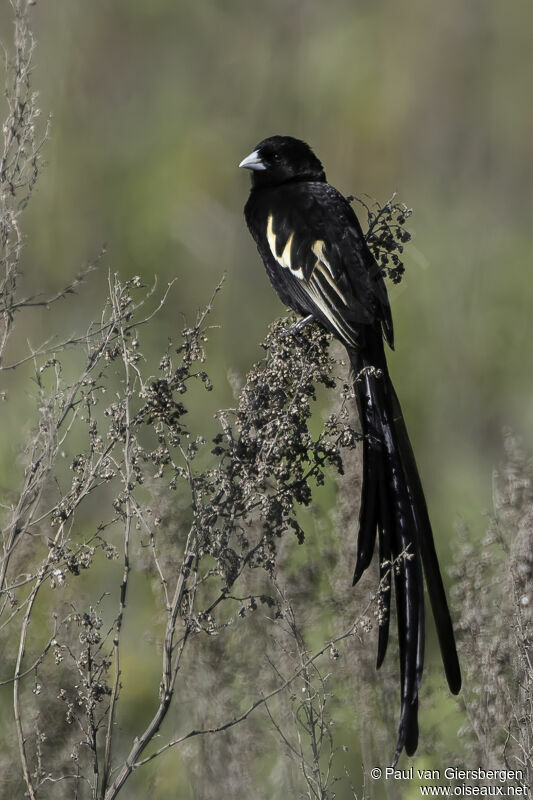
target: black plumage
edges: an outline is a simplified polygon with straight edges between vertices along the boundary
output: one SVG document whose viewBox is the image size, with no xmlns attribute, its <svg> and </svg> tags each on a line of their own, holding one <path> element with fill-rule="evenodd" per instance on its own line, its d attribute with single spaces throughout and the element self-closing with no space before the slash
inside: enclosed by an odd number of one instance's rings
<svg viewBox="0 0 533 800">
<path fill-rule="evenodd" d="M 449 687 L 454 694 L 460 690 L 461 678 L 452 624 L 439 567 L 423 490 L 400 406 L 387 369 L 384 339 L 392 349 L 395 345 L 391 313 L 382 273 L 369 249 L 351 204 L 327 182 L 322 165 L 306 143 L 288 136 L 273 136 L 261 142 L 239 166 L 252 170 L 252 187 L 244 214 L 271 281 L 282 302 L 309 319 L 317 320 L 345 345 L 353 369 L 357 402 L 363 433 L 363 473 L 357 558 L 354 585 L 369 565 L 378 539 L 381 576 L 385 583 L 393 578 L 396 601 L 401 675 L 401 712 L 394 764 L 404 747 L 409 756 L 416 751 L 418 740 L 418 698 L 424 662 L 424 572 Z M 391 590 L 383 592 L 384 616 L 379 632 L 377 666 L 382 664 L 387 647 Z M 389 562 L 398 558 L 397 568 L 391 571 Z"/>
</svg>

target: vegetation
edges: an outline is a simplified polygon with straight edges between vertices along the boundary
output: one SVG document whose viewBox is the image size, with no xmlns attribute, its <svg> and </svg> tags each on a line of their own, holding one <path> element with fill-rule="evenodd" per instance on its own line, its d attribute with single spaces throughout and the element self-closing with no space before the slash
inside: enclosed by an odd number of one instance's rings
<svg viewBox="0 0 533 800">
<path fill-rule="evenodd" d="M 176 321 L 176 310 L 191 307 L 191 274 L 199 275 L 197 259 L 208 258 L 214 266 L 198 284 L 203 302 L 221 278 L 217 255 L 229 246 L 224 213 L 204 203 L 187 215 L 181 206 L 178 225 L 197 256 L 180 261 L 179 278 L 161 287 L 150 277 L 155 258 L 147 243 L 128 261 L 128 245 L 120 250 L 132 278 L 124 279 L 108 267 L 105 253 L 58 284 L 66 262 L 53 269 L 63 250 L 73 255 L 70 237 L 50 241 L 35 215 L 52 191 L 41 159 L 61 160 L 33 87 L 42 74 L 30 25 L 31 1 L 11 0 L 13 44 L 2 34 L 8 51 L 0 185 L 1 276 L 0 375 L 4 384 L 2 561 L 0 577 L 2 717 L 0 797 L 67 798 L 159 797 L 280 797 L 339 798 L 409 794 L 409 782 L 371 782 L 370 767 L 387 765 L 395 746 L 397 677 L 394 652 L 379 675 L 373 669 L 380 600 L 376 569 L 353 594 L 351 586 L 358 512 L 359 436 L 343 356 L 316 325 L 295 337 L 284 334 L 292 319 L 274 322 L 266 336 L 262 356 L 243 379 L 234 370 L 226 381 L 221 354 L 227 334 L 213 322 L 228 293 L 220 286 L 194 322 Z M 532 782 L 531 572 L 531 465 L 514 438 L 507 434 L 507 463 L 495 484 L 493 517 L 484 540 L 465 525 L 454 545 L 454 588 L 466 686 L 455 713 L 439 693 L 437 677 L 423 686 L 422 747 L 415 764 L 425 767 L 457 766 L 523 770 L 518 784 Z M 410 210 L 393 200 L 384 204 L 362 203 L 368 239 L 389 278 L 401 288 Z M 239 332 L 240 353 L 231 367 L 239 370 L 251 351 Z M 203 241 L 206 223 L 219 235 L 216 253 Z M 46 18 L 55 12 L 37 8 L 46 48 Z M 151 197 L 151 222 L 163 207 Z M 436 400 L 425 379 L 424 404 Z M 108 157 L 100 141 L 95 151 L 104 163 Z M 240 307 L 240 327 L 251 321 Z M 198 23 L 193 10 L 187 20 L 192 29 Z"/>
</svg>

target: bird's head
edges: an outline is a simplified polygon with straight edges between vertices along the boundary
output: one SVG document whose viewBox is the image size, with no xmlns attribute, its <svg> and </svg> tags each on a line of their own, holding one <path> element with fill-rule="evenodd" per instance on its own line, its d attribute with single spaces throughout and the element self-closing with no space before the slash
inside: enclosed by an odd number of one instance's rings
<svg viewBox="0 0 533 800">
<path fill-rule="evenodd" d="M 252 183 L 253 187 L 278 185 L 284 183 L 304 180 L 315 181 L 325 181 L 325 174 L 321 163 L 307 144 L 301 140 L 288 136 L 276 135 L 263 140 L 254 149 L 238 166 L 251 170 Z"/>
</svg>

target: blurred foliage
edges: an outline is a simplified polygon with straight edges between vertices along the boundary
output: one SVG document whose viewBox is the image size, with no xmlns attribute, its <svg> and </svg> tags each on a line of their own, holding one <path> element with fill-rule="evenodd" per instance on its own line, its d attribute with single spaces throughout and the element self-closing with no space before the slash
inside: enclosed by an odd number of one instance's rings
<svg viewBox="0 0 533 800">
<path fill-rule="evenodd" d="M 464 730 L 465 740 L 465 763 L 498 769 L 517 769 L 523 772 L 521 783 L 531 787 L 533 778 L 533 463 L 511 431 L 506 431 L 505 439 L 506 461 L 494 475 L 493 497 L 494 513 L 482 542 L 472 543 L 468 530 L 462 530 L 462 540 L 456 554 L 454 596 L 461 611 L 458 621 L 459 651 L 463 658 L 466 676 L 464 695 L 468 713 Z"/>
<path fill-rule="evenodd" d="M 197 415 L 209 420 L 216 408 L 232 402 L 232 385 L 256 358 L 267 323 L 281 311 L 241 217 L 249 186 L 235 166 L 257 141 L 272 133 L 289 133 L 309 140 L 325 165 L 329 180 L 345 193 L 388 198 L 395 189 L 415 210 L 402 283 L 391 288 L 397 350 L 389 359 L 427 491 L 439 552 L 449 560 L 454 520 L 464 519 L 473 538 L 483 535 L 482 511 L 490 504 L 491 466 L 501 458 L 501 428 L 508 423 L 533 444 L 531 316 L 533 283 L 530 279 L 533 160 L 531 89 L 533 73 L 530 36 L 533 8 L 523 0 L 504 4 L 496 0 L 453 0 L 440 4 L 419 0 L 272 0 L 266 3 L 168 0 L 48 1 L 36 5 L 33 15 L 38 46 L 34 58 L 34 85 L 41 90 L 41 107 L 52 114 L 52 134 L 44 153 L 48 162 L 25 218 L 24 284 L 30 293 L 55 291 L 69 281 L 107 245 L 106 263 L 126 276 L 139 275 L 149 284 L 156 273 L 163 285 L 178 274 L 180 289 L 151 328 L 153 353 L 206 303 L 224 271 L 229 276 L 213 316 L 220 329 L 208 344 L 212 375 L 219 392 L 197 399 Z M 84 332 L 106 290 L 103 272 L 91 275 L 78 300 L 20 317 L 9 355 L 14 358 L 50 336 Z M 6 375 L 3 388 L 17 401 L 5 404 L 1 430 L 0 485 L 5 496 L 21 474 L 19 433 L 28 427 L 35 401 L 30 368 Z M 437 699 L 436 724 L 453 741 L 457 727 L 452 705 Z M 149 779 L 161 797 L 174 788 L 170 760 Z M 311 537 L 299 557 L 314 571 L 322 545 Z M 0 39 L 10 41 L 10 5 L 0 4 Z M 334 503 L 332 487 L 321 494 L 318 518 Z M 137 599 L 139 619 L 149 628 L 141 589 Z M 150 655 L 139 656 L 139 676 L 149 672 Z M 143 682 L 135 688 L 142 717 Z"/>
</svg>

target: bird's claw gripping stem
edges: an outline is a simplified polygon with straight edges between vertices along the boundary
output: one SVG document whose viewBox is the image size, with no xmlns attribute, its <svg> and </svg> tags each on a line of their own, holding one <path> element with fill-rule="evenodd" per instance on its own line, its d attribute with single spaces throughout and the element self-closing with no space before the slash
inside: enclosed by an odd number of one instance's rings
<svg viewBox="0 0 533 800">
<path fill-rule="evenodd" d="M 291 327 L 282 331 L 282 336 L 296 335 L 308 324 L 314 320 L 314 315 L 310 314 Z"/>
</svg>

